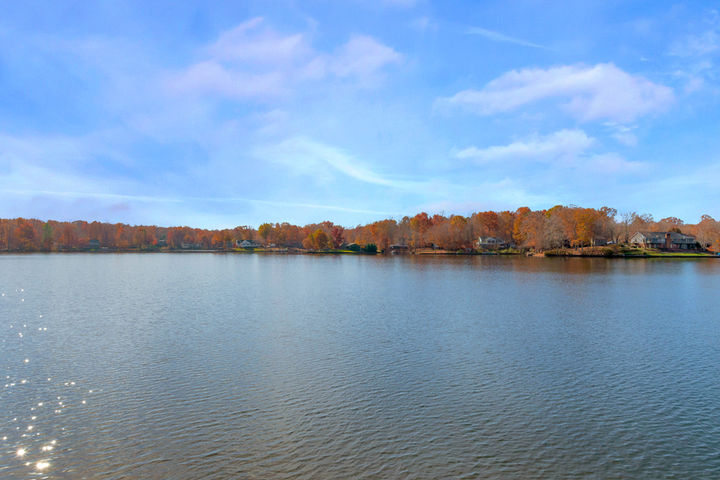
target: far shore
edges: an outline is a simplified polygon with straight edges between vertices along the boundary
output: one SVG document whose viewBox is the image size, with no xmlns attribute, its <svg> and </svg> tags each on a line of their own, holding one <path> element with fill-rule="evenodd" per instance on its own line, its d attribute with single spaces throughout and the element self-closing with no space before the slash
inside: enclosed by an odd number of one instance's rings
<svg viewBox="0 0 720 480">
<path fill-rule="evenodd" d="M 293 248 L 262 248 L 205 249 L 174 249 L 164 248 L 142 249 L 133 248 L 127 249 L 110 248 L 51 251 L 0 251 L 0 254 L 100 254 L 135 253 L 151 254 L 156 253 L 185 254 L 203 253 L 232 254 L 336 255 L 391 256 L 523 256 L 539 258 L 617 258 L 624 259 L 659 258 L 683 258 L 687 259 L 708 258 L 720 258 L 720 254 L 715 254 L 711 252 L 696 252 L 663 251 L 653 249 L 635 248 L 584 247 L 556 249 L 537 252 L 512 249 L 502 250 L 462 250 L 454 251 L 441 249 L 423 248 L 399 252 L 393 251 L 368 252 L 344 249 L 332 249 L 316 250 Z"/>
</svg>

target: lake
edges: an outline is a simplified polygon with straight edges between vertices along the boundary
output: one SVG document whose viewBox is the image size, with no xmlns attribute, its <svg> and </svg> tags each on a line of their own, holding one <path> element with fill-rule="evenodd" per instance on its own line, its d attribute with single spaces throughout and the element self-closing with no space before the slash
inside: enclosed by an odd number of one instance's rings
<svg viewBox="0 0 720 480">
<path fill-rule="evenodd" d="M 1 478 L 205 479 L 564 478 L 720 478 L 720 261 L 712 259 L 620 259 L 580 258 L 361 256 L 198 254 L 0 255 L 0 458 Z"/>
</svg>

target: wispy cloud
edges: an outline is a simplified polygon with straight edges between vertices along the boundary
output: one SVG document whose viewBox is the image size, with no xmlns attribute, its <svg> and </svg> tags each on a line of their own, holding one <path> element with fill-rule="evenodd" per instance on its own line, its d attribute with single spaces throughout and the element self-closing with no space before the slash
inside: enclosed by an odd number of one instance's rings
<svg viewBox="0 0 720 480">
<path fill-rule="evenodd" d="M 609 63 L 592 66 L 577 65 L 554 67 L 546 69 L 539 68 L 510 71 L 491 81 L 480 90 L 470 89 L 459 92 L 452 97 L 439 99 L 437 105 L 447 107 L 460 107 L 481 115 L 487 115 L 512 111 L 542 100 L 557 98 L 566 100 L 561 107 L 574 117 L 582 121 L 608 120 L 623 123 L 631 122 L 639 117 L 664 110 L 672 103 L 674 96 L 671 88 L 655 83 L 639 75 L 632 75 Z"/>
<path fill-rule="evenodd" d="M 604 126 L 609 130 L 612 138 L 627 146 L 633 147 L 637 145 L 638 141 L 637 137 L 634 132 L 637 127 L 634 125 L 625 125 L 612 122 L 605 122 Z"/>
<path fill-rule="evenodd" d="M 463 149 L 456 153 L 456 157 L 460 159 L 467 159 L 479 164 L 485 164 L 511 160 L 526 159 L 541 161 L 548 161 L 563 157 L 574 157 L 586 151 L 596 142 L 582 130 L 562 130 L 548 135 L 534 135 L 527 139 L 513 142 L 507 145 L 492 146 L 484 148 L 478 148 L 474 146 Z"/>
<path fill-rule="evenodd" d="M 715 9 L 708 12 L 704 12 L 702 26 L 673 42 L 670 47 L 668 53 L 677 65 L 674 75 L 685 83 L 684 90 L 689 94 L 701 91 L 708 86 L 716 85 L 720 80 L 717 67 L 720 50 L 720 13 Z"/>
<path fill-rule="evenodd" d="M 314 53 L 309 41 L 308 36 L 304 33 L 283 34 L 270 27 L 262 17 L 255 17 L 238 25 L 231 29 L 222 33 L 217 40 L 208 47 L 207 51 L 211 57 L 217 60 L 242 63 L 249 62 L 263 64 L 282 64 L 298 62 L 302 61 Z"/>
<path fill-rule="evenodd" d="M 496 145 L 483 148 L 479 148 L 474 146 L 463 149 L 455 153 L 455 158 L 471 161 L 475 164 L 483 166 L 500 166 L 504 168 L 511 166 L 529 166 L 533 164 L 543 164 L 546 168 L 568 169 L 577 169 L 599 173 L 630 173 L 640 171 L 646 167 L 645 163 L 628 161 L 618 154 L 612 153 L 593 153 L 592 150 L 598 143 L 594 138 L 590 137 L 583 131 L 578 129 L 570 130 L 565 129 L 546 135 L 535 134 L 525 139 L 515 141 L 506 145 Z"/>
<path fill-rule="evenodd" d="M 541 45 L 521 39 L 506 35 L 502 33 L 484 28 L 480 27 L 470 27 L 466 29 L 465 33 L 469 35 L 478 35 L 494 42 L 515 44 L 517 45 L 534 48 L 544 49 L 545 47 Z"/>
<path fill-rule="evenodd" d="M 330 172 L 336 172 L 361 182 L 393 188 L 412 190 L 425 187 L 427 183 L 394 178 L 377 173 L 365 166 L 358 160 L 341 149 L 304 137 L 299 136 L 284 140 L 278 144 L 261 147 L 255 150 L 256 158 L 281 164 L 297 173 L 328 181 L 332 178 Z"/>
</svg>

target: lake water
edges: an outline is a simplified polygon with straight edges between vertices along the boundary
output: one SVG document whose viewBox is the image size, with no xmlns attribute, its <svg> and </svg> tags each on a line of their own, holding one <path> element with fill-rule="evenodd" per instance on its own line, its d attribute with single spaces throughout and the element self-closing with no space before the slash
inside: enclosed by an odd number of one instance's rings
<svg viewBox="0 0 720 480">
<path fill-rule="evenodd" d="M 186 254 L 0 255 L 0 478 L 206 479 L 563 478 L 720 478 L 720 259 L 554 259 L 507 257 L 401 257 Z"/>
</svg>

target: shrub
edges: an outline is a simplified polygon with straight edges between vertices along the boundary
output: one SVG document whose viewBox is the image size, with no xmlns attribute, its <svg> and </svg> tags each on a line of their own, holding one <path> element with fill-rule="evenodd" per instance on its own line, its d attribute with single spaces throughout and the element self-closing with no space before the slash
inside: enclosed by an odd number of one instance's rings
<svg viewBox="0 0 720 480">
<path fill-rule="evenodd" d="M 376 245 L 372 243 L 367 243 L 369 244 L 365 244 L 362 248 L 362 251 L 366 253 L 377 253 L 377 245 Z"/>
</svg>

